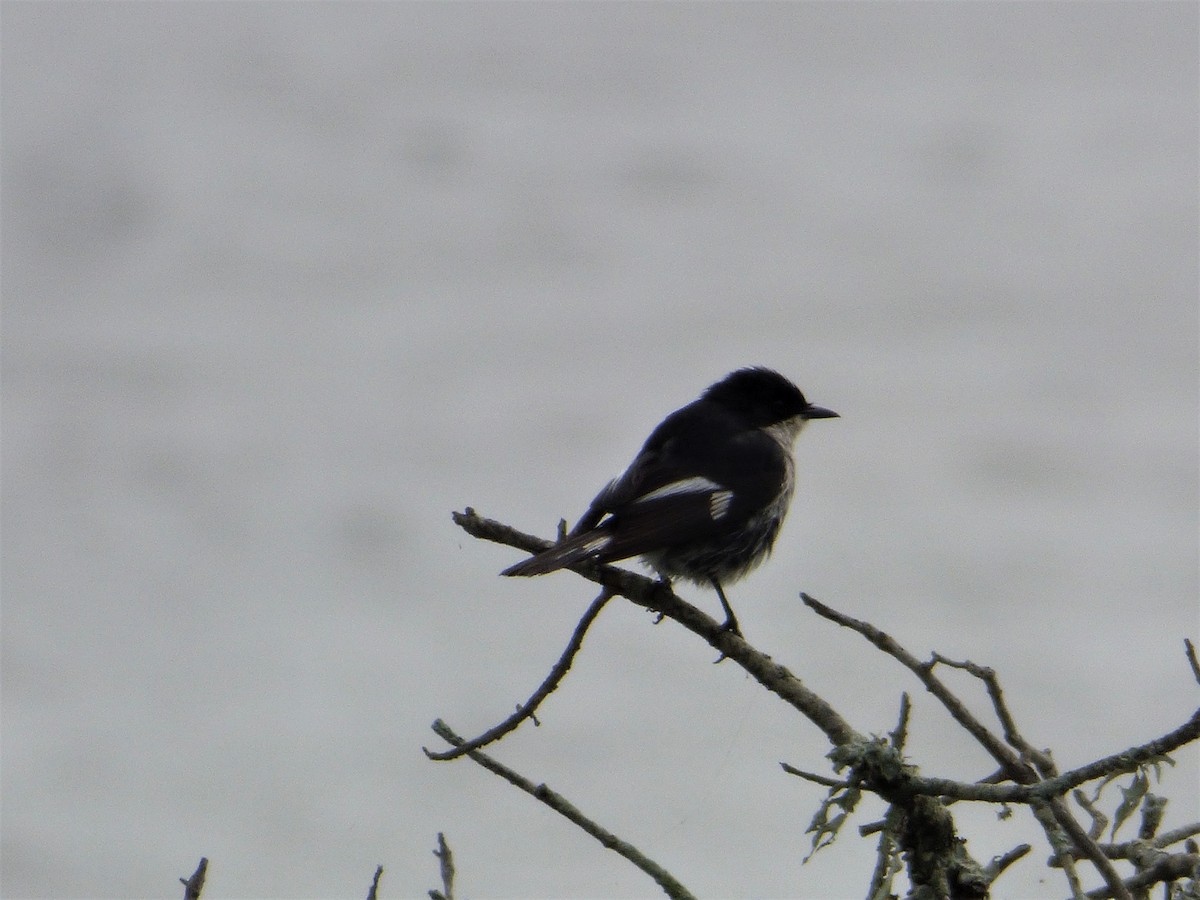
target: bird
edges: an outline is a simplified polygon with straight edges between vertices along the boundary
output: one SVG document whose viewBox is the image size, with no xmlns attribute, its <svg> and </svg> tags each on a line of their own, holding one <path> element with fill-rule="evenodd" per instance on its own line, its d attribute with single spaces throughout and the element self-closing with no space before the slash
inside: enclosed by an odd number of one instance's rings
<svg viewBox="0 0 1200 900">
<path fill-rule="evenodd" d="M 811 404 L 797 386 L 773 369 L 755 366 L 737 369 L 706 389 L 698 399 L 668 415 L 653 431 L 624 473 L 609 482 L 595 497 L 574 528 L 554 546 L 502 571 L 504 576 L 535 576 L 582 564 L 607 563 L 638 556 L 667 582 L 679 578 L 715 589 L 726 617 L 720 629 L 742 634 L 722 586 L 744 577 L 770 554 L 793 497 L 796 482 L 793 450 L 795 439 L 810 420 L 840 417 L 835 411 Z"/>
</svg>

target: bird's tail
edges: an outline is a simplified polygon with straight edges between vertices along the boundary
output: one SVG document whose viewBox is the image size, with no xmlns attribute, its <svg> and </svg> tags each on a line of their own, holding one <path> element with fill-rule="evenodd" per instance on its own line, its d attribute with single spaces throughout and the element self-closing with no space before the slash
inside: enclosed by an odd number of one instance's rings
<svg viewBox="0 0 1200 900">
<path fill-rule="evenodd" d="M 587 561 L 598 561 L 605 550 L 612 541 L 612 536 L 601 531 L 592 530 L 581 534 L 569 537 L 549 549 L 502 571 L 502 576 L 536 576 L 572 566 Z"/>
</svg>

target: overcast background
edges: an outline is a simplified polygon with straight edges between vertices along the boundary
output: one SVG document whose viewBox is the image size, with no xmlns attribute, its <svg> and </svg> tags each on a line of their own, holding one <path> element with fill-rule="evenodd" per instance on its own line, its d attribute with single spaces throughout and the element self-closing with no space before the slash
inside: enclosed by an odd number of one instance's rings
<svg viewBox="0 0 1200 900">
<path fill-rule="evenodd" d="M 1197 705 L 1181 639 L 1198 637 L 1197 4 L 612 5 L 86 4 L 5 2 L 3 10 L 3 893 L 10 897 L 171 897 L 204 854 L 212 859 L 206 898 L 365 896 L 376 863 L 385 865 L 382 897 L 415 897 L 436 886 L 435 833 L 447 833 L 464 896 L 653 897 L 654 884 L 559 817 L 467 761 L 435 765 L 422 756 L 435 716 L 472 735 L 509 714 L 555 660 L 593 589 L 567 573 L 527 582 L 495 577 L 520 554 L 464 536 L 449 519 L 463 505 L 547 536 L 625 465 L 655 422 L 735 366 L 771 364 L 844 417 L 812 425 L 798 442 L 801 488 L 771 563 L 729 592 L 748 639 L 790 667 L 866 733 L 893 728 L 901 690 L 914 692 L 911 756 L 930 775 L 977 779 L 994 768 L 899 666 L 804 609 L 800 590 L 887 629 L 920 656 L 934 650 L 996 667 L 1026 736 L 1068 768 L 1175 729 Z M 834 848 L 801 867 L 821 789 L 781 774 L 779 761 L 827 772 L 820 732 L 681 629 L 618 600 L 598 620 L 571 675 L 531 725 L 491 749 L 499 759 L 552 786 L 707 896 L 861 897 L 875 845 L 849 829 Z M 972 853 L 984 861 L 1026 839 L 1036 850 L 998 885 L 1000 897 L 1058 897 L 1068 892 L 1030 818 L 956 805 Z M 1196 750 L 1167 772 L 1168 828 L 1200 817 Z M 716 616 L 712 593 L 685 587 L 684 594 Z M 951 679 L 987 714 L 978 684 Z"/>
</svg>

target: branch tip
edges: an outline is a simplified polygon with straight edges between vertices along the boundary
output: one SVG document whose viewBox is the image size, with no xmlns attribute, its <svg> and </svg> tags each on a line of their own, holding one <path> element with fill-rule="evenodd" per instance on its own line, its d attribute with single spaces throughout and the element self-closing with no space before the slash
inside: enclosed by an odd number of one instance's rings
<svg viewBox="0 0 1200 900">
<path fill-rule="evenodd" d="M 1198 662 L 1196 648 L 1190 639 L 1184 638 L 1186 656 L 1193 674 L 1198 684 L 1200 684 L 1200 660 Z"/>
</svg>

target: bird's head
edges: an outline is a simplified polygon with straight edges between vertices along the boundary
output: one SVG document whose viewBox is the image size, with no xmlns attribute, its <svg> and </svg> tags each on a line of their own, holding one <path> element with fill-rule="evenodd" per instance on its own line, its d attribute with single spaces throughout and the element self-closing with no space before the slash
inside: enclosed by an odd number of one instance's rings
<svg viewBox="0 0 1200 900">
<path fill-rule="evenodd" d="M 745 419 L 749 427 L 764 428 L 780 425 L 793 438 L 805 423 L 811 419 L 839 417 L 837 412 L 809 403 L 799 388 L 779 373 L 764 367 L 751 367 L 736 370 L 707 389 L 704 398 L 736 413 Z"/>
</svg>

